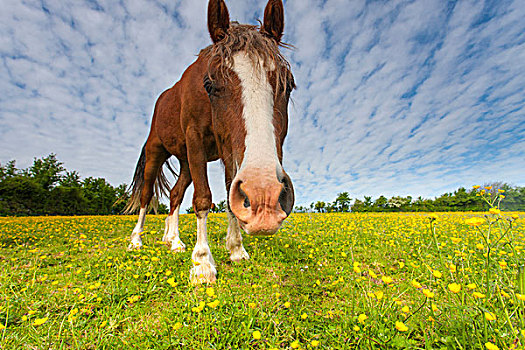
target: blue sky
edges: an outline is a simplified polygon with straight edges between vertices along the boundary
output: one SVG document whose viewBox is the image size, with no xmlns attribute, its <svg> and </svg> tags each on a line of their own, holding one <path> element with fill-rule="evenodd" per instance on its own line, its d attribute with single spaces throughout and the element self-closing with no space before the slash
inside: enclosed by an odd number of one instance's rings
<svg viewBox="0 0 525 350">
<path fill-rule="evenodd" d="M 286 141 L 284 166 L 294 182 L 298 204 L 307 204 L 315 200 L 333 200 L 338 192 L 348 191 L 353 198 L 369 195 L 407 195 L 432 197 L 459 187 L 498 180 L 525 186 L 525 8 L 521 1 L 467 1 L 421 0 L 410 1 L 290 0 L 285 2 L 285 41 L 294 45 L 295 50 L 286 50 L 298 86 L 290 106 L 290 131 Z M 78 170 L 82 176 L 106 177 L 113 185 L 130 182 L 140 150 L 147 136 L 153 107 L 158 95 L 176 82 L 201 49 L 210 43 L 206 25 L 206 0 L 101 1 L 93 0 L 6 0 L 0 15 L 0 162 L 16 159 L 19 167 L 28 167 L 33 159 L 54 152 L 67 168 Z M 227 0 L 231 20 L 254 24 L 262 17 L 265 0 Z M 223 172 L 218 162 L 209 165 L 209 175 L 215 202 L 224 198 Z M 191 188 L 182 206 L 191 206 Z"/>
</svg>

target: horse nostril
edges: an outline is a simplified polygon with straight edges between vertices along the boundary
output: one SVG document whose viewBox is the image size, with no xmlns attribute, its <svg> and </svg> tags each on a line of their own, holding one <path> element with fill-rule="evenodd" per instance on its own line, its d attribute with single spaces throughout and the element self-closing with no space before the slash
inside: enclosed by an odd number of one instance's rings
<svg viewBox="0 0 525 350">
<path fill-rule="evenodd" d="M 249 200 L 248 197 L 244 191 L 239 187 L 239 190 L 241 194 L 244 198 L 243 206 L 246 208 L 248 208 L 252 205 L 251 204 Z"/>
</svg>

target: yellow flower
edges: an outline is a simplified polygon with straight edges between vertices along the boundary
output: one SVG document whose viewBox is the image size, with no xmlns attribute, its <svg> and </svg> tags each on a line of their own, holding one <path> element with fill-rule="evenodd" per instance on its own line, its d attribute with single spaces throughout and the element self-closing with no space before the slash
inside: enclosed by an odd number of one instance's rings
<svg viewBox="0 0 525 350">
<path fill-rule="evenodd" d="M 303 320 L 307 318 L 309 316 L 305 313 L 304 312 L 301 316 L 301 317 Z"/>
<path fill-rule="evenodd" d="M 499 348 L 494 344 L 490 342 L 487 342 L 486 344 L 485 342 L 485 346 L 487 350 L 499 350 Z"/>
<path fill-rule="evenodd" d="M 435 270 L 432 272 L 434 277 L 439 278 L 443 277 L 442 276 L 442 273 L 439 271 Z"/>
<path fill-rule="evenodd" d="M 371 270 L 369 270 L 369 274 L 372 278 L 377 279 L 377 275 Z"/>
<path fill-rule="evenodd" d="M 291 304 L 289 303 L 291 302 L 285 302 L 284 305 L 285 308 L 289 308 Z"/>
<path fill-rule="evenodd" d="M 403 262 L 399 262 L 399 268 L 401 268 L 402 269 L 405 265 L 405 263 Z"/>
<path fill-rule="evenodd" d="M 467 220 L 466 218 L 465 223 L 471 226 L 479 226 L 485 222 L 485 219 L 477 217 L 473 217 L 468 219 Z"/>
<path fill-rule="evenodd" d="M 360 314 L 358 317 L 358 322 L 360 323 L 364 323 L 365 321 L 368 317 L 364 314 Z"/>
<path fill-rule="evenodd" d="M 489 213 L 493 214 L 497 215 L 495 214 L 499 214 L 502 212 L 499 209 L 495 208 L 490 208 L 489 211 Z"/>
<path fill-rule="evenodd" d="M 525 295 L 520 294 L 516 293 L 516 296 L 518 300 L 525 301 Z"/>
<path fill-rule="evenodd" d="M 477 292 L 473 292 L 473 296 L 476 298 L 482 299 L 485 298 L 485 295 L 481 293 Z"/>
<path fill-rule="evenodd" d="M 5 324 L 0 323 L 0 330 L 2 330 L 6 328 L 4 325 Z"/>
<path fill-rule="evenodd" d="M 479 185 L 475 185 L 474 184 L 473 189 L 478 189 L 481 187 Z"/>
<path fill-rule="evenodd" d="M 299 341 L 295 340 L 297 341 L 292 342 L 290 345 L 292 349 L 297 349 L 299 346 Z"/>
<path fill-rule="evenodd" d="M 45 318 L 34 319 L 36 320 L 32 323 L 36 326 L 44 324 L 48 319 L 48 317 L 43 317 Z"/>
<path fill-rule="evenodd" d="M 383 298 L 384 294 L 382 291 L 378 291 L 374 292 L 374 294 L 378 300 L 381 300 Z"/>
<path fill-rule="evenodd" d="M 252 334 L 254 339 L 257 340 L 261 339 L 261 335 L 260 331 L 254 331 Z"/>
<path fill-rule="evenodd" d="M 220 302 L 218 301 L 220 300 L 216 299 L 214 301 L 207 303 L 207 306 L 211 308 L 214 308 L 218 306 Z"/>
<path fill-rule="evenodd" d="M 457 265 L 451 264 L 447 267 L 449 267 L 449 269 L 452 273 L 456 272 L 457 268 L 456 266 Z"/>
<path fill-rule="evenodd" d="M 492 188 L 492 186 L 488 186 L 484 187 L 486 190 L 491 190 Z"/>
<path fill-rule="evenodd" d="M 461 289 L 461 286 L 459 284 L 455 283 L 452 283 L 448 285 L 448 289 L 452 292 L 454 293 L 458 293 Z"/>
<path fill-rule="evenodd" d="M 422 286 L 418 281 L 414 280 L 413 279 L 411 283 L 413 287 L 418 289 L 421 288 L 422 288 Z"/>
<path fill-rule="evenodd" d="M 424 289 L 423 292 L 424 295 L 428 298 L 432 298 L 434 297 L 434 293 L 432 292 L 428 289 Z"/>
<path fill-rule="evenodd" d="M 396 329 L 401 332 L 405 332 L 409 329 L 408 328 L 404 323 L 400 321 L 396 321 L 395 324 Z"/>
<path fill-rule="evenodd" d="M 182 323 L 180 322 L 176 322 L 173 327 L 174 330 L 177 330 L 181 328 L 182 327 Z"/>
<path fill-rule="evenodd" d="M 471 284 L 467 284 L 467 288 L 469 288 L 471 290 L 475 289 L 477 287 L 475 283 L 469 283 Z"/>
<path fill-rule="evenodd" d="M 484 315 L 486 320 L 488 321 L 492 321 L 496 320 L 496 315 L 493 313 L 489 312 L 485 312 Z"/>
<path fill-rule="evenodd" d="M 356 326 L 353 327 L 353 330 L 357 332 L 358 331 L 360 330 L 360 327 L 356 325 Z"/>
<path fill-rule="evenodd" d="M 405 305 L 402 309 L 402 312 L 407 313 L 409 313 L 410 312 L 409 307 Z"/>
<path fill-rule="evenodd" d="M 382 280 L 385 284 L 389 284 L 393 282 L 393 279 L 391 277 L 387 276 L 382 276 L 381 280 L 382 278 Z"/>
<path fill-rule="evenodd" d="M 476 243 L 476 248 L 482 250 L 480 249 L 484 249 L 484 245 L 480 243 L 478 243 L 477 245 Z"/>
<path fill-rule="evenodd" d="M 209 297 L 213 297 L 215 295 L 215 291 L 213 287 L 209 287 L 211 288 L 206 288 L 206 293 Z"/>
<path fill-rule="evenodd" d="M 429 217 L 431 221 L 439 219 L 438 218 L 438 217 L 437 215 L 433 213 L 434 214 L 429 214 Z"/>
<path fill-rule="evenodd" d="M 258 305 L 257 304 L 253 302 L 250 302 L 248 305 L 249 307 L 253 309 L 254 308 Z"/>
<path fill-rule="evenodd" d="M 500 261 L 498 262 L 499 266 L 503 269 L 506 269 L 507 267 L 507 262 L 505 261 Z"/>
<path fill-rule="evenodd" d="M 436 304 L 432 303 L 431 305 L 432 309 L 433 312 L 437 312 L 438 310 L 438 308 Z"/>
<path fill-rule="evenodd" d="M 312 340 L 311 342 L 311 346 L 314 347 L 315 347 L 319 346 L 320 342 L 316 340 Z"/>
</svg>

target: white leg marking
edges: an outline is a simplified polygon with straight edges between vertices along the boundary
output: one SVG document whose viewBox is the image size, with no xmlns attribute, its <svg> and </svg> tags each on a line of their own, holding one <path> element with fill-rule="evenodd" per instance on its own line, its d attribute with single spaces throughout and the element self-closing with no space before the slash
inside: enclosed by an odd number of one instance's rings
<svg viewBox="0 0 525 350">
<path fill-rule="evenodd" d="M 142 243 L 141 234 L 143 231 L 144 224 L 146 215 L 146 208 L 141 208 L 139 214 L 138 220 L 136 225 L 132 232 L 130 246 L 129 244 L 128 249 L 138 249 L 142 248 Z"/>
<path fill-rule="evenodd" d="M 239 224 L 237 218 L 227 209 L 228 221 L 228 230 L 226 238 L 226 246 L 230 253 L 230 260 L 237 262 L 243 260 L 247 260 L 250 258 L 248 254 L 243 246 L 242 241 L 242 236 L 240 230 Z"/>
<path fill-rule="evenodd" d="M 164 236 L 162 240 L 167 243 L 171 244 L 171 250 L 179 252 L 185 252 L 185 244 L 180 240 L 178 223 L 179 219 L 179 212 L 180 206 L 177 206 L 174 211 L 173 215 L 169 215 L 166 219 L 165 230 Z"/>
<path fill-rule="evenodd" d="M 252 166 L 260 167 L 266 165 L 270 165 L 274 166 L 279 163 L 277 152 L 275 131 L 273 124 L 273 113 L 274 101 L 273 89 L 268 80 L 266 69 L 273 70 L 266 67 L 262 61 L 260 64 L 254 63 L 244 52 L 239 52 L 233 56 L 233 69 L 240 79 L 242 90 L 243 111 L 242 115 L 245 122 L 246 131 L 244 159 L 241 165 L 241 169 L 248 164 Z"/>
<path fill-rule="evenodd" d="M 217 272 L 215 267 L 215 263 L 208 245 L 207 236 L 206 220 L 207 220 L 208 211 L 197 212 L 197 242 L 192 254 L 192 259 L 194 267 L 190 270 L 190 280 L 192 284 L 209 283 L 214 283 L 216 280 L 216 276 Z"/>
</svg>

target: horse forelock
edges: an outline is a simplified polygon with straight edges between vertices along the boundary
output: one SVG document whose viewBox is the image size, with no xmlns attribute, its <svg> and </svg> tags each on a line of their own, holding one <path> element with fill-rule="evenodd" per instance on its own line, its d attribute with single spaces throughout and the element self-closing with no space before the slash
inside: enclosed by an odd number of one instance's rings
<svg viewBox="0 0 525 350">
<path fill-rule="evenodd" d="M 293 78 L 291 74 L 289 63 L 279 50 L 280 47 L 290 48 L 290 45 L 283 43 L 278 43 L 273 39 L 261 33 L 258 26 L 238 24 L 236 22 L 232 22 L 226 36 L 220 41 L 202 50 L 200 56 L 204 55 L 208 60 L 208 73 L 213 66 L 214 71 L 223 78 L 229 79 L 231 70 L 233 66 L 233 59 L 235 54 L 242 51 L 252 62 L 256 66 L 263 68 L 268 71 L 275 71 L 276 76 L 277 92 L 279 86 L 288 86 Z"/>
</svg>

